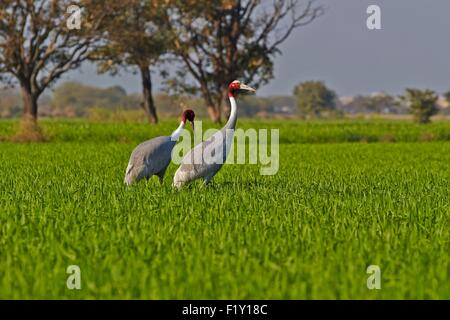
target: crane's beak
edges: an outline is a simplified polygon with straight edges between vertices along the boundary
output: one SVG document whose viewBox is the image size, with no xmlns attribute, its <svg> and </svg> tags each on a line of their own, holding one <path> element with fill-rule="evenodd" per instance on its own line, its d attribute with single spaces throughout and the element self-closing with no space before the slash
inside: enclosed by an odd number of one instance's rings
<svg viewBox="0 0 450 320">
<path fill-rule="evenodd" d="M 256 89 L 253 88 L 245 84 L 240 83 L 242 84 L 240 84 L 240 89 L 238 90 L 243 91 L 245 91 L 249 93 L 256 93 Z"/>
</svg>

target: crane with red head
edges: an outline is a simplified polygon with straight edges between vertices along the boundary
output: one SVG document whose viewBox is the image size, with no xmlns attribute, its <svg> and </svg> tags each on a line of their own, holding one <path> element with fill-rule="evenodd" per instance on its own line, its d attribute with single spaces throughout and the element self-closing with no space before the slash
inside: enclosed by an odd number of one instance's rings
<svg viewBox="0 0 450 320">
<path fill-rule="evenodd" d="M 180 166 L 175 173 L 173 185 L 178 188 L 197 179 L 202 178 L 207 185 L 221 168 L 225 162 L 228 156 L 233 139 L 237 120 L 237 110 L 236 97 L 241 94 L 246 93 L 255 93 L 257 90 L 236 80 L 229 84 L 228 95 L 231 107 L 231 112 L 228 120 L 224 127 L 209 138 L 196 146 L 184 157 Z M 220 161 L 209 161 L 207 154 L 205 158 L 205 150 L 221 150 L 219 157 L 214 159 Z"/>
<path fill-rule="evenodd" d="M 178 128 L 173 132 L 171 136 L 160 136 L 146 141 L 138 145 L 133 151 L 130 157 L 126 171 L 124 181 L 128 186 L 144 178 L 149 179 L 154 175 L 158 176 L 161 184 L 162 184 L 165 173 L 171 161 L 172 151 L 187 121 L 189 121 L 194 129 L 194 125 L 195 113 L 189 109 L 182 112 L 181 121 Z"/>
</svg>

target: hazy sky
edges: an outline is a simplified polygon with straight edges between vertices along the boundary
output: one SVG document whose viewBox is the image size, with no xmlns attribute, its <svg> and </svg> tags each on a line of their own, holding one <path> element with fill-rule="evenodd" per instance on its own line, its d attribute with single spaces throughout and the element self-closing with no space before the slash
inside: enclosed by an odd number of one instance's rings
<svg viewBox="0 0 450 320">
<path fill-rule="evenodd" d="M 296 30 L 281 48 L 283 54 L 275 59 L 275 78 L 267 85 L 259 90 L 258 95 L 272 95 L 291 94 L 294 85 L 301 81 L 313 79 L 323 80 L 340 95 L 365 94 L 380 91 L 396 94 L 401 92 L 407 87 L 431 88 L 441 93 L 450 89 L 450 0 L 317 0 L 325 6 L 327 13 L 311 24 Z M 86 64 L 81 70 L 70 73 L 64 78 L 101 86 L 120 85 L 130 92 L 140 92 L 139 76 L 124 73 L 116 77 L 96 75 L 94 66 Z M 366 26 L 366 8 L 374 3 L 381 7 L 382 30 L 368 30 Z M 157 91 L 160 80 L 155 73 L 154 80 Z"/>
</svg>

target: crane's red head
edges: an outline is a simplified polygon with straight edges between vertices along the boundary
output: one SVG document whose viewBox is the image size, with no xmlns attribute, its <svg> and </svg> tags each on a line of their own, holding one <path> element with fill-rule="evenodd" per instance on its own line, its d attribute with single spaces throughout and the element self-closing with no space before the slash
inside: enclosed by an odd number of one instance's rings
<svg viewBox="0 0 450 320">
<path fill-rule="evenodd" d="M 229 94 L 228 92 L 229 97 L 235 97 L 236 94 L 245 93 L 243 92 L 251 93 L 255 93 L 256 91 L 255 89 L 250 87 L 250 86 L 244 84 L 237 80 L 234 81 L 229 84 Z"/>
<path fill-rule="evenodd" d="M 195 114 L 193 110 L 189 109 L 186 109 L 188 110 L 183 111 L 182 116 L 182 120 L 185 124 L 187 119 L 191 124 L 194 130 L 194 124 Z"/>
</svg>

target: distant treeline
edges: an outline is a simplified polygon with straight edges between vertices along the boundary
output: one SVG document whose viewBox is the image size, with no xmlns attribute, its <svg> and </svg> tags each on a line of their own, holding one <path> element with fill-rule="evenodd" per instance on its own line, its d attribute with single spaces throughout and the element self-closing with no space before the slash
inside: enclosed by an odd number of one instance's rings
<svg viewBox="0 0 450 320">
<path fill-rule="evenodd" d="M 128 94 L 121 86 L 115 86 L 104 88 L 73 82 L 66 82 L 55 88 L 53 92 L 42 95 L 39 101 L 40 105 L 39 114 L 45 117 L 62 117 L 66 118 L 81 117 L 86 117 L 100 120 L 109 116 L 111 112 L 122 111 L 136 111 L 134 117 L 139 119 L 142 115 L 142 94 L 134 93 Z M 395 114 L 400 115 L 409 113 L 408 107 L 400 102 L 396 97 L 381 93 L 366 96 L 360 95 L 353 97 L 333 97 L 334 102 L 332 117 L 337 117 L 347 114 Z M 307 114 L 298 104 L 299 97 L 293 96 L 272 96 L 268 97 L 248 96 L 241 99 L 239 105 L 239 112 L 241 117 L 277 118 L 286 118 L 307 116 Z M 192 107 L 200 117 L 207 117 L 207 111 L 204 100 L 200 97 L 189 95 L 178 96 L 160 93 L 155 95 L 155 102 L 162 116 L 169 117 L 179 116 L 181 110 Z M 0 93 L 0 118 L 6 118 L 19 117 L 22 113 L 23 107 L 20 92 L 15 89 L 2 89 Z M 450 114 L 450 110 L 444 101 L 439 110 L 439 114 Z"/>
<path fill-rule="evenodd" d="M 83 117 L 96 116 L 103 111 L 123 111 L 142 110 L 142 96 L 136 93 L 128 94 L 121 86 L 115 86 L 104 88 L 82 84 L 77 82 L 66 82 L 56 88 L 53 92 L 42 95 L 39 102 L 41 106 L 39 112 L 40 116 L 49 117 Z M 270 114 L 284 115 L 289 116 L 294 113 L 295 105 L 294 97 L 290 96 L 259 97 L 250 96 L 242 99 L 239 108 L 240 115 L 245 117 L 264 116 Z M 178 116 L 181 110 L 188 107 L 195 109 L 197 114 L 201 116 L 207 116 L 204 100 L 195 96 L 179 96 L 160 93 L 155 95 L 155 103 L 163 116 Z M 16 117 L 22 115 L 22 100 L 19 91 L 14 89 L 5 89 L 1 91 L 0 104 L 0 114 L 1 118 Z"/>
</svg>

